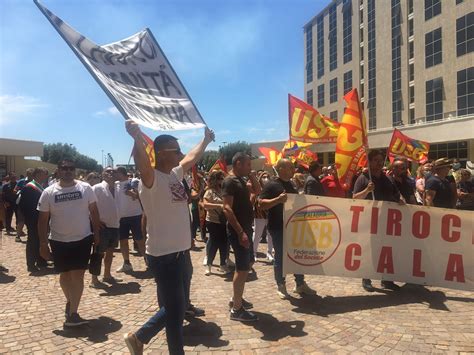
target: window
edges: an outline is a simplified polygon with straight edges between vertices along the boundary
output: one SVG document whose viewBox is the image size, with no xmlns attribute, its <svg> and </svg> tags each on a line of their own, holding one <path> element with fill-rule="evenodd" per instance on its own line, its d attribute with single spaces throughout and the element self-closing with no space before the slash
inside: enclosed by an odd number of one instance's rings
<svg viewBox="0 0 474 355">
<path fill-rule="evenodd" d="M 391 33 L 392 51 L 392 125 L 395 127 L 403 124 L 402 119 L 402 94 L 401 83 L 402 85 L 401 76 L 401 42 L 402 38 L 401 33 L 401 11 L 400 0 L 391 0 L 391 23 L 392 29 Z"/>
<path fill-rule="evenodd" d="M 359 23 L 362 24 L 363 24 L 363 8 L 359 10 Z"/>
<path fill-rule="evenodd" d="M 359 30 L 360 43 L 362 43 L 364 40 L 364 30 L 365 29 L 361 28 Z"/>
<path fill-rule="evenodd" d="M 416 109 L 413 108 L 409 109 L 409 122 L 410 124 L 414 124 L 415 122 L 415 110 Z"/>
<path fill-rule="evenodd" d="M 465 0 L 456 0 L 456 5 L 461 3 Z"/>
<path fill-rule="evenodd" d="M 471 67 L 457 72 L 457 108 L 459 116 L 470 114 L 474 114 L 474 67 Z"/>
<path fill-rule="evenodd" d="M 313 78 L 313 59 L 312 32 L 312 25 L 307 28 L 306 29 L 306 82 L 308 83 L 312 82 Z"/>
<path fill-rule="evenodd" d="M 375 4 L 375 0 L 368 0 L 367 10 L 368 14 L 368 102 L 367 106 L 369 114 L 369 130 L 372 130 L 376 129 L 376 41 Z"/>
<path fill-rule="evenodd" d="M 364 60 L 364 47 L 362 46 L 363 47 L 359 47 L 359 50 L 360 54 L 359 52 L 360 61 Z"/>
<path fill-rule="evenodd" d="M 313 90 L 308 90 L 306 94 L 306 101 L 309 105 L 313 106 Z"/>
<path fill-rule="evenodd" d="M 410 64 L 409 65 L 409 81 L 413 81 L 414 79 L 414 64 L 412 63 Z"/>
<path fill-rule="evenodd" d="M 360 67 L 360 73 L 359 71 L 360 77 L 361 80 L 364 79 L 364 67 L 362 64 Z"/>
<path fill-rule="evenodd" d="M 474 51 L 474 12 L 470 13 L 457 19 L 456 24 L 456 44 L 457 56 L 460 56 L 470 52 Z"/>
<path fill-rule="evenodd" d="M 352 90 L 352 71 L 347 71 L 349 72 L 344 73 L 344 83 L 343 81 L 344 89 L 344 95 L 351 90 Z"/>
<path fill-rule="evenodd" d="M 321 107 L 323 107 L 325 104 L 325 97 L 324 84 L 322 84 L 318 86 L 317 91 L 318 108 Z"/>
<path fill-rule="evenodd" d="M 409 43 L 409 59 L 413 59 L 414 57 L 414 42 L 412 41 L 410 42 Z"/>
<path fill-rule="evenodd" d="M 352 6 L 351 0 L 344 0 L 342 9 L 343 15 L 343 60 L 344 64 L 352 60 Z"/>
<path fill-rule="evenodd" d="M 338 112 L 337 110 L 335 111 L 330 112 L 330 118 L 335 121 L 338 121 L 337 115 L 338 117 Z"/>
<path fill-rule="evenodd" d="M 335 152 L 329 152 L 327 153 L 327 157 L 328 159 L 327 164 L 334 164 L 335 160 Z"/>
<path fill-rule="evenodd" d="M 413 0 L 408 0 L 408 14 L 412 14 L 413 12 Z"/>
<path fill-rule="evenodd" d="M 414 103 L 414 86 L 410 86 L 409 89 L 409 101 L 410 103 Z"/>
<path fill-rule="evenodd" d="M 443 118 L 443 81 L 441 77 L 426 82 L 426 121 L 430 121 L 439 120 Z"/>
<path fill-rule="evenodd" d="M 322 77 L 324 74 L 324 17 L 322 16 L 317 19 L 317 75 L 318 79 Z"/>
<path fill-rule="evenodd" d="M 359 89 L 359 94 L 361 100 L 364 96 L 364 85 L 365 84 L 361 83 Z"/>
<path fill-rule="evenodd" d="M 435 65 L 442 63 L 442 34 L 441 27 L 430 32 L 425 35 L 425 67 L 428 68 Z"/>
<path fill-rule="evenodd" d="M 337 68 L 337 12 L 336 14 L 337 3 L 336 3 L 330 7 L 329 12 L 329 67 L 330 71 L 331 71 Z"/>
<path fill-rule="evenodd" d="M 413 36 L 414 34 L 414 22 L 413 17 L 412 19 L 410 19 L 408 24 L 409 26 L 408 25 L 409 29 L 408 32 L 409 37 Z"/>
<path fill-rule="evenodd" d="M 461 141 L 457 142 L 453 142 L 437 144 L 430 144 L 430 148 L 428 156 L 429 160 L 434 160 L 445 157 L 452 158 L 456 158 L 462 161 L 466 161 L 468 157 L 468 146 L 467 141 Z"/>
<path fill-rule="evenodd" d="M 337 78 L 335 78 L 330 81 L 330 103 L 336 102 L 337 100 Z"/>
<path fill-rule="evenodd" d="M 426 21 L 440 14 L 441 12 L 441 0 L 425 0 L 425 21 Z"/>
</svg>

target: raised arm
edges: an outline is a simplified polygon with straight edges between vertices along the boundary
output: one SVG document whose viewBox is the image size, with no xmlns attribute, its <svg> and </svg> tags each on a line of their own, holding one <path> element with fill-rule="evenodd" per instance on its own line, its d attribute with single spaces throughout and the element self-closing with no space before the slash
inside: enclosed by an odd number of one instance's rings
<svg viewBox="0 0 474 355">
<path fill-rule="evenodd" d="M 196 146 L 192 150 L 187 153 L 185 157 L 181 160 L 180 164 L 185 172 L 191 169 L 193 165 L 197 163 L 202 156 L 208 144 L 215 139 L 215 133 L 207 127 L 205 129 L 205 134 L 203 140 Z"/>
<path fill-rule="evenodd" d="M 151 164 L 147 153 L 145 147 L 146 147 L 146 143 L 144 139 L 140 128 L 138 124 L 132 120 L 126 120 L 125 126 L 128 133 L 134 139 L 134 143 L 133 154 L 134 160 L 137 167 L 140 172 L 142 182 L 147 188 L 151 188 L 153 184 L 154 178 L 154 170 Z"/>
</svg>

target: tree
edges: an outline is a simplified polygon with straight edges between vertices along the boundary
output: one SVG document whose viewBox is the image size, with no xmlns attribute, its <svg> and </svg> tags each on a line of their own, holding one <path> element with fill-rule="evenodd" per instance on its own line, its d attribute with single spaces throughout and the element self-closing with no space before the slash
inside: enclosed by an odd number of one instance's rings
<svg viewBox="0 0 474 355">
<path fill-rule="evenodd" d="M 219 153 L 222 154 L 226 162 L 226 164 L 230 165 L 232 163 L 232 159 L 235 154 L 235 153 L 240 152 L 247 153 L 245 154 L 251 155 L 251 148 L 250 144 L 244 141 L 238 141 L 233 143 L 229 143 L 225 145 L 219 149 Z"/>
<path fill-rule="evenodd" d="M 198 164 L 199 169 L 203 170 L 208 171 L 217 160 L 220 156 L 218 151 L 212 150 L 208 150 L 210 151 L 205 151 L 202 157 L 198 163 L 197 166 Z"/>
<path fill-rule="evenodd" d="M 51 144 L 44 144 L 44 151 L 42 161 L 48 162 L 54 164 L 58 164 L 61 160 L 66 159 L 70 159 L 75 162 L 77 167 L 89 171 L 95 171 L 100 172 L 102 168 L 97 162 L 96 160 L 80 153 L 79 153 L 75 147 L 69 144 L 63 143 L 55 143 Z"/>
</svg>

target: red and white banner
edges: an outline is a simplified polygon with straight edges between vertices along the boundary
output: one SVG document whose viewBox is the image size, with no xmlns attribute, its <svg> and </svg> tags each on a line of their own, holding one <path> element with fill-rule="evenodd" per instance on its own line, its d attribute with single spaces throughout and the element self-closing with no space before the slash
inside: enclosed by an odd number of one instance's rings
<svg viewBox="0 0 474 355">
<path fill-rule="evenodd" d="M 283 270 L 284 274 L 312 274 L 397 281 L 425 285 L 439 286 L 453 289 L 474 290 L 474 212 L 412 205 L 401 205 L 390 202 L 345 199 L 289 194 L 284 211 L 284 221 Z"/>
</svg>

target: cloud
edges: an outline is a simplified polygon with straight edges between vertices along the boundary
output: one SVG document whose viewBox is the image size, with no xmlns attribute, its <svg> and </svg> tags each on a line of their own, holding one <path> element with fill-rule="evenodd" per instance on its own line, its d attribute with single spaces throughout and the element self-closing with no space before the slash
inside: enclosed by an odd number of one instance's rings
<svg viewBox="0 0 474 355">
<path fill-rule="evenodd" d="M 114 107 L 110 107 L 104 110 L 98 111 L 94 113 L 94 116 L 99 116 L 97 117 L 104 116 L 113 116 L 120 115 L 120 113 L 117 108 L 113 106 Z"/>
<path fill-rule="evenodd" d="M 30 118 L 34 116 L 38 111 L 49 106 L 44 103 L 39 99 L 34 97 L 29 96 L 15 95 L 0 95 L 0 124 L 2 125 L 11 122 L 17 121 L 21 118 Z"/>
</svg>

